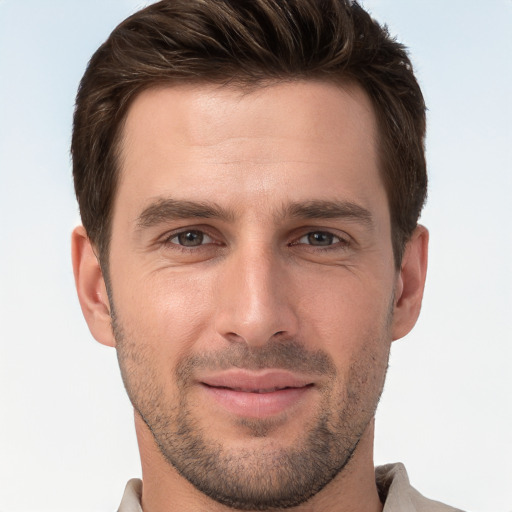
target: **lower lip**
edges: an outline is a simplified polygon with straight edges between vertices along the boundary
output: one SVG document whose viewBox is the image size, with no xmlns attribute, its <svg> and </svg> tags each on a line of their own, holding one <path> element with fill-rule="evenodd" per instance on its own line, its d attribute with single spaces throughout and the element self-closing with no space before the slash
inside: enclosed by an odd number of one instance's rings
<svg viewBox="0 0 512 512">
<path fill-rule="evenodd" d="M 299 404 L 304 400 L 306 394 L 311 391 L 311 386 L 306 386 L 298 388 L 289 388 L 266 393 L 254 393 L 234 390 L 203 385 L 203 388 L 212 399 L 230 413 L 247 418 L 263 418 L 273 416 L 283 412 Z"/>
</svg>

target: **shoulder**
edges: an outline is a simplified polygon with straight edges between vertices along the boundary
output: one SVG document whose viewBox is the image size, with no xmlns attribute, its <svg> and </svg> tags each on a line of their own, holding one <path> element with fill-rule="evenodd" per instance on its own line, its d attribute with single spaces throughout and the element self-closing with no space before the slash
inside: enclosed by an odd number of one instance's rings
<svg viewBox="0 0 512 512">
<path fill-rule="evenodd" d="M 375 471 L 377 484 L 380 496 L 384 506 L 383 512 L 462 512 L 461 510 L 424 497 L 415 489 L 410 484 L 406 469 L 402 463 L 396 463 L 377 467 Z"/>
</svg>

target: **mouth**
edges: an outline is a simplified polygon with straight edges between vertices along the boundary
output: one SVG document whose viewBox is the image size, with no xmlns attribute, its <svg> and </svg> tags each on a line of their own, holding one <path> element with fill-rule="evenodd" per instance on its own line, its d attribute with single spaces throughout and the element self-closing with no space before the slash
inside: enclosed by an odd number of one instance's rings
<svg viewBox="0 0 512 512">
<path fill-rule="evenodd" d="M 218 406 L 229 414 L 240 417 L 253 418 L 263 418 L 277 415 L 291 410 L 300 406 L 314 386 L 313 382 L 305 376 L 297 375 L 290 372 L 277 370 L 270 370 L 255 372 L 236 369 L 204 377 L 199 382 L 206 395 Z"/>
<path fill-rule="evenodd" d="M 264 389 L 256 388 L 257 389 L 251 388 L 234 387 L 220 386 L 211 386 L 205 383 L 202 384 L 205 386 L 218 389 L 223 389 L 238 392 L 251 393 L 262 394 L 291 389 L 299 389 L 303 387 L 309 387 L 314 385 L 311 383 L 304 386 L 297 387 L 293 386 L 276 387 L 268 388 L 262 388 Z"/>
</svg>

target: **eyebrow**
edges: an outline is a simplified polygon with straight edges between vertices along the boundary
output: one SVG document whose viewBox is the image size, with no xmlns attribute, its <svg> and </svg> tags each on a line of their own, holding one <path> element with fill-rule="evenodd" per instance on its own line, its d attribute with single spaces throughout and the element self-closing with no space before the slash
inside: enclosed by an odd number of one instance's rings
<svg viewBox="0 0 512 512">
<path fill-rule="evenodd" d="M 374 223 L 372 214 L 369 210 L 351 201 L 325 200 L 312 200 L 312 201 L 292 203 L 286 206 L 282 215 L 294 218 L 313 219 L 345 219 L 357 221 L 369 227 L 373 227 Z"/>
<path fill-rule="evenodd" d="M 201 218 L 205 219 L 214 218 L 226 221 L 233 221 L 235 217 L 234 212 L 223 208 L 215 203 L 209 202 L 200 202 L 167 198 L 159 198 L 147 206 L 137 218 L 136 223 L 139 229 L 148 228 L 169 221 L 190 218 Z M 304 202 L 294 202 L 286 205 L 274 216 L 278 218 L 315 219 L 346 219 L 359 222 L 369 227 L 373 227 L 373 217 L 369 210 L 353 202 L 338 200 L 313 200 Z"/>
<path fill-rule="evenodd" d="M 234 217 L 233 213 L 226 210 L 214 203 L 206 202 L 199 202 L 166 198 L 161 198 L 153 202 L 141 212 L 136 221 L 138 228 L 148 228 L 167 221 L 188 218 L 217 218 L 223 220 L 232 220 Z"/>
</svg>

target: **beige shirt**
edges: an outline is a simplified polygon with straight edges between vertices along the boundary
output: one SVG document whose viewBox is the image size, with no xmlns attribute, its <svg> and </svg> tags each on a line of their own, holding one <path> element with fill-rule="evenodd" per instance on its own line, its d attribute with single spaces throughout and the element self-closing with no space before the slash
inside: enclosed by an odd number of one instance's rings
<svg viewBox="0 0 512 512">
<path fill-rule="evenodd" d="M 410 485 L 405 467 L 401 463 L 397 463 L 376 467 L 376 480 L 380 497 L 384 504 L 383 512 L 462 512 L 461 510 L 443 504 L 439 502 L 430 500 L 424 497 Z M 117 512 L 143 512 L 141 505 L 142 481 L 138 479 L 133 479 L 128 482 L 121 504 Z"/>
</svg>

